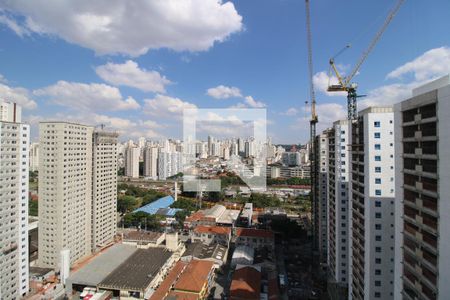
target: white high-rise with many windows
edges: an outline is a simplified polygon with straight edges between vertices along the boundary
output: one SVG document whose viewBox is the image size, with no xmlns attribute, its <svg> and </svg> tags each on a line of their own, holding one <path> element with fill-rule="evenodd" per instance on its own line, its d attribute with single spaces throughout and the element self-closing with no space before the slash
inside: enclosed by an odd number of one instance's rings
<svg viewBox="0 0 450 300">
<path fill-rule="evenodd" d="M 118 133 L 102 130 L 94 131 L 93 138 L 93 156 L 92 179 L 92 250 L 96 251 L 112 242 L 116 233 L 117 223 L 116 213 L 117 209 L 117 191 L 118 151 Z"/>
<path fill-rule="evenodd" d="M 28 193 L 29 149 L 30 132 L 29 125 L 21 123 L 20 107 L 14 103 L 1 102 L 0 107 L 0 299 L 19 299 L 27 293 L 29 288 L 28 253 Z"/>
<path fill-rule="evenodd" d="M 328 178 L 328 263 L 330 279 L 330 285 L 332 285 L 338 294 L 342 294 L 343 289 L 345 291 L 349 281 L 349 241 L 350 235 L 349 220 L 350 200 L 349 193 L 350 169 L 351 171 L 349 152 L 349 148 L 351 133 L 351 127 L 348 120 L 335 121 L 331 130 L 327 130 L 328 136 L 328 167 L 329 171 Z"/>
<path fill-rule="evenodd" d="M 60 256 L 61 250 L 70 250 L 70 260 L 71 264 L 91 253 L 92 227 L 92 145 L 93 127 L 73 123 L 59 122 L 40 122 L 39 127 L 40 154 L 39 189 L 39 251 L 38 264 L 42 267 L 60 268 Z"/>
<path fill-rule="evenodd" d="M 126 149 L 125 162 L 125 176 L 126 176 L 134 178 L 138 178 L 139 176 L 139 166 L 140 148 L 135 146 L 130 146 Z"/>
<path fill-rule="evenodd" d="M 30 167 L 30 171 L 38 171 L 39 165 L 39 143 L 31 143 L 30 148 L 30 155 L 29 153 L 30 161 L 29 165 Z"/>
<path fill-rule="evenodd" d="M 395 171 L 394 122 L 394 116 L 392 107 L 371 107 L 359 112 L 358 119 L 352 124 L 351 159 L 351 179 L 350 183 L 351 203 L 351 241 L 349 299 L 394 299 L 395 229 Z"/>
<path fill-rule="evenodd" d="M 144 177 L 148 177 L 153 179 L 157 179 L 158 169 L 158 153 L 159 151 L 157 146 L 147 146 L 144 150 L 144 166 L 143 175 Z"/>
</svg>

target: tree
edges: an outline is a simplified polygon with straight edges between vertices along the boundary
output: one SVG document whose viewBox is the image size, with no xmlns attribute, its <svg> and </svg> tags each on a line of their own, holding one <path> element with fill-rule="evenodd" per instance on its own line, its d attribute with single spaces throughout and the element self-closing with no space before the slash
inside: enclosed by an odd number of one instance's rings
<svg viewBox="0 0 450 300">
<path fill-rule="evenodd" d="M 277 197 L 256 193 L 252 193 L 250 197 L 248 202 L 249 202 L 253 203 L 255 207 L 261 208 L 270 207 L 276 207 L 280 206 L 281 202 Z"/>
<path fill-rule="evenodd" d="M 30 199 L 29 202 L 29 215 L 32 216 L 38 216 L 38 201 L 34 201 Z"/>
<path fill-rule="evenodd" d="M 183 228 L 184 222 L 189 213 L 185 210 L 180 210 L 175 213 L 175 218 L 177 221 L 180 228 Z"/>
<path fill-rule="evenodd" d="M 120 196 L 118 197 L 117 206 L 117 210 L 122 213 L 126 213 L 138 207 L 138 201 L 135 197 L 126 195 L 124 196 Z"/>
</svg>

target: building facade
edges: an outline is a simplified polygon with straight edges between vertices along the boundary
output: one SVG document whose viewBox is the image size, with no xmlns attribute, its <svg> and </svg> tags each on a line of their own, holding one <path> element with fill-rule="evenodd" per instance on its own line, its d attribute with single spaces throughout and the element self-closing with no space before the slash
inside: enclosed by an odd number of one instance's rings
<svg viewBox="0 0 450 300">
<path fill-rule="evenodd" d="M 116 233 L 117 223 L 116 213 L 117 209 L 117 191 L 118 153 L 118 133 L 100 130 L 93 133 L 93 140 L 92 189 L 92 251 L 96 251 L 112 242 Z"/>
<path fill-rule="evenodd" d="M 39 142 L 41 146 L 39 160 L 40 169 L 39 176 L 39 252 L 38 263 L 40 267 L 60 268 L 60 254 L 62 250 L 70 249 L 70 260 L 71 264 L 91 253 L 92 229 L 91 225 L 92 221 L 92 142 L 93 127 L 73 123 L 59 122 L 40 122 L 39 127 Z"/>
<path fill-rule="evenodd" d="M 2 102 L 0 108 L 0 229 L 0 299 L 19 299 L 29 291 L 28 248 L 28 194 L 29 150 L 30 130 L 29 125 L 20 123 L 20 106 L 13 103 Z"/>
<path fill-rule="evenodd" d="M 29 158 L 30 164 L 29 162 L 30 171 L 34 171 L 32 172 L 38 171 L 39 165 L 39 143 L 31 143 L 30 148 Z"/>
<path fill-rule="evenodd" d="M 351 128 L 348 120 L 341 120 L 335 122 L 330 130 L 327 131 L 328 141 L 328 262 L 330 286 L 333 286 L 338 294 L 344 293 L 348 286 L 349 276 L 349 238 L 350 234 L 349 217 L 349 190 L 350 172 L 351 168 L 350 163 L 349 147 L 351 134 L 350 135 Z"/>
<path fill-rule="evenodd" d="M 351 212 L 350 217 L 351 237 L 349 299 L 394 299 L 395 221 L 395 163 L 393 111 L 392 107 L 371 107 L 359 112 L 358 119 L 352 124 L 351 159 Z"/>
<path fill-rule="evenodd" d="M 144 150 L 144 168 L 143 173 L 144 177 L 148 177 L 153 179 L 157 179 L 158 169 L 158 147 L 154 146 L 149 146 L 151 147 L 146 147 Z"/>
<path fill-rule="evenodd" d="M 449 148 L 450 134 L 450 77 L 447 76 L 413 90 L 412 98 L 395 105 L 396 147 L 397 154 L 396 167 L 396 196 L 400 201 L 397 208 L 403 215 L 398 221 L 396 248 L 399 252 L 395 255 L 402 262 L 396 263 L 396 272 L 403 276 L 396 276 L 395 292 L 399 299 L 424 299 L 428 300 L 441 299 L 448 299 L 450 292 L 449 280 L 450 276 L 450 236 L 447 231 L 450 227 L 450 202 L 448 198 L 450 194 L 450 152 Z"/>
<path fill-rule="evenodd" d="M 131 177 L 134 178 L 138 178 L 139 176 L 139 166 L 140 148 L 139 148 L 135 146 L 131 146 L 126 149 L 125 160 L 125 176 Z"/>
</svg>

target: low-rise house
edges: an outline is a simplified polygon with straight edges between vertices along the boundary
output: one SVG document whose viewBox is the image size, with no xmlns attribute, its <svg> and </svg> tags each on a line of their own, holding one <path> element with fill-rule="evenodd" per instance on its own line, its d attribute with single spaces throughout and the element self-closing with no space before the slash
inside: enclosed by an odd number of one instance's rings
<svg viewBox="0 0 450 300">
<path fill-rule="evenodd" d="M 261 300 L 261 272 L 257 268 L 250 266 L 244 266 L 236 269 L 233 275 L 230 290 L 230 300 Z"/>
<path fill-rule="evenodd" d="M 231 261 L 231 266 L 242 265 L 252 265 L 254 261 L 254 257 L 255 251 L 252 247 L 246 246 L 239 246 L 234 250 Z"/>
<path fill-rule="evenodd" d="M 136 246 L 138 248 L 146 249 L 152 247 L 156 247 L 162 244 L 165 239 L 165 234 L 160 232 L 156 232 L 141 230 L 134 230 L 130 231 L 122 232 L 122 243 L 124 244 Z"/>
<path fill-rule="evenodd" d="M 208 226 L 200 225 L 195 227 L 192 234 L 191 238 L 192 242 L 199 241 L 207 245 L 214 244 L 212 243 L 217 243 L 228 246 L 231 238 L 231 227 L 215 226 Z"/>
<path fill-rule="evenodd" d="M 185 262 L 189 262 L 194 259 L 212 261 L 215 265 L 216 269 L 221 266 L 226 262 L 228 252 L 228 248 L 226 246 L 216 243 L 217 244 L 206 245 L 200 242 L 196 242 L 192 243 L 187 243 L 185 252 L 181 255 L 181 260 Z"/>
<path fill-rule="evenodd" d="M 214 278 L 214 263 L 209 261 L 197 260 L 192 260 L 186 267 L 175 284 L 172 291 L 169 294 L 169 300 L 171 296 L 174 299 L 204 299 L 207 295 Z M 178 296 L 178 298 L 175 297 L 173 296 Z"/>
<path fill-rule="evenodd" d="M 259 229 L 247 228 L 236 228 L 236 240 L 235 242 L 236 246 L 249 246 L 255 249 L 266 247 L 270 249 L 274 249 L 274 234 L 272 231 Z"/>
</svg>

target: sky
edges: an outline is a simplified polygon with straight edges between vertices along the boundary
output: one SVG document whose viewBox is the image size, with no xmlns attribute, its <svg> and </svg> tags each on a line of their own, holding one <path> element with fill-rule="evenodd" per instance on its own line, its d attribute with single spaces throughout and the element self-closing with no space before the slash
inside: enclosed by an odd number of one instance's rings
<svg viewBox="0 0 450 300">
<path fill-rule="evenodd" d="M 0 0 L 0 99 L 16 102 L 23 106 L 23 121 L 32 124 L 32 140 L 38 140 L 38 123 L 45 120 L 77 122 L 94 125 L 105 124 L 107 128 L 119 131 L 123 140 L 136 139 L 142 136 L 151 139 L 173 138 L 181 139 L 183 135 L 182 118 L 184 109 L 230 108 L 267 109 L 267 133 L 275 143 L 305 143 L 309 134 L 309 107 L 304 104 L 309 98 L 305 22 L 305 3 L 301 0 L 162 0 L 132 1 L 110 0 L 62 0 L 58 1 L 38 0 Z M 409 97 L 413 88 L 450 72 L 450 0 L 425 1 L 407 0 L 353 80 L 358 83 L 358 92 L 367 96 L 359 99 L 358 107 L 393 104 Z M 347 44 L 353 45 L 335 59 L 338 67 L 343 74 L 349 73 L 397 0 L 357 1 L 311 0 L 314 74 L 319 122 L 317 130 L 323 130 L 337 120 L 346 118 L 346 97 L 341 94 L 327 94 L 326 88 L 330 79 L 328 60 Z M 239 126 L 234 126 L 236 134 L 240 133 Z"/>
</svg>

